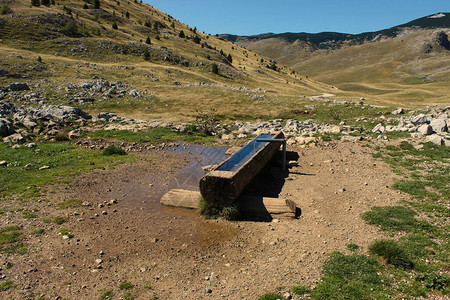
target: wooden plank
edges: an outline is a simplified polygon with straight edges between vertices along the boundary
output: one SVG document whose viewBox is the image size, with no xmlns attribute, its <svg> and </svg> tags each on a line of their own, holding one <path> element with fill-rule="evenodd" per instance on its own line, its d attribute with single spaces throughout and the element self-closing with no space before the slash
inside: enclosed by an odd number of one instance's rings
<svg viewBox="0 0 450 300">
<path fill-rule="evenodd" d="M 296 217 L 296 206 L 294 201 L 279 198 L 275 198 L 252 196 L 246 196 L 242 195 L 237 199 L 240 211 L 244 214 L 250 216 L 262 216 L 273 215 L 277 217 L 287 217 L 292 218 Z M 163 196 L 160 201 L 161 205 L 193 209 L 198 208 L 199 199 L 201 195 L 200 192 L 180 189 L 172 189 Z"/>
</svg>

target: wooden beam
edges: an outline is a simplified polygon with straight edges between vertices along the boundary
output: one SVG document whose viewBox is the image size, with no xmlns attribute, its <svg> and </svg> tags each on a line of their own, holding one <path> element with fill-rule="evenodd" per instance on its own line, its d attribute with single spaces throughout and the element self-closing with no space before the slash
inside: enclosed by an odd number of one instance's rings
<svg viewBox="0 0 450 300">
<path fill-rule="evenodd" d="M 274 198 L 242 195 L 237 198 L 239 209 L 245 216 L 265 216 L 270 215 L 276 217 L 285 217 L 294 218 L 296 217 L 297 209 L 296 205 L 294 201 L 280 198 Z M 172 189 L 163 196 L 160 201 L 160 205 L 193 209 L 197 209 L 199 200 L 201 196 L 200 192 L 180 189 Z"/>
</svg>

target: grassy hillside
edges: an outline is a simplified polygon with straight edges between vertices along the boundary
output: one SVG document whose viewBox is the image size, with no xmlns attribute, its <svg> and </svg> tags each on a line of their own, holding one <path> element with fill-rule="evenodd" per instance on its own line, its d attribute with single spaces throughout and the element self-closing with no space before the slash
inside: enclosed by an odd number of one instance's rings
<svg viewBox="0 0 450 300">
<path fill-rule="evenodd" d="M 314 79 L 337 87 L 342 91 L 361 93 L 364 97 L 380 103 L 398 103 L 411 104 L 434 103 L 448 103 L 450 88 L 450 53 L 449 46 L 442 41 L 442 32 L 448 36 L 450 32 L 450 14 L 446 13 L 426 17 L 398 26 L 383 31 L 354 35 L 330 33 L 323 33 L 314 35 L 302 34 L 289 34 L 273 35 L 269 34 L 262 36 L 235 38 L 237 44 L 272 58 L 278 62 Z"/>
<path fill-rule="evenodd" d="M 136 1 L 100 0 L 100 9 L 94 9 L 94 0 L 57 0 L 54 5 L 31 6 L 29 0 L 1 0 L 0 4 L 7 8 L 4 14 L 0 15 L 0 54 L 2 58 L 0 65 L 0 86 L 5 86 L 13 82 L 22 81 L 38 86 L 47 103 L 66 103 L 65 85 L 103 78 L 111 82 L 120 81 L 143 92 L 147 97 L 130 98 L 126 95 L 120 99 L 115 98 L 78 105 L 91 112 L 107 110 L 145 119 L 188 120 L 194 117 L 197 110 L 206 111 L 214 108 L 223 119 L 250 119 L 278 117 L 293 109 L 306 97 L 331 92 L 330 86 L 304 77 L 285 67 L 274 65 L 269 59 L 226 41 L 207 35 L 187 26 L 146 4 Z M 359 95 L 343 93 L 336 95 L 357 100 Z"/>
</svg>

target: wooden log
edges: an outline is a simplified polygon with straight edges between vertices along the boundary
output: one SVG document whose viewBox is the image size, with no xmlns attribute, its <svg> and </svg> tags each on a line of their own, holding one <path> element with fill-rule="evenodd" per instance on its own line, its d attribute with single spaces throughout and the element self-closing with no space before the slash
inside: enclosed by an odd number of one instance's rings
<svg viewBox="0 0 450 300">
<path fill-rule="evenodd" d="M 287 199 L 240 195 L 238 199 L 238 206 L 240 211 L 247 216 L 264 216 L 271 215 L 277 217 L 284 217 L 295 218 L 297 209 L 295 202 Z M 172 189 L 163 196 L 160 201 L 160 204 L 167 206 L 194 209 L 198 208 L 198 203 L 201 196 L 200 192 L 180 189 Z"/>
<path fill-rule="evenodd" d="M 220 164 L 213 170 L 201 178 L 199 185 L 201 193 L 205 200 L 210 203 L 222 207 L 228 205 L 237 199 L 240 194 L 251 181 L 264 167 L 279 150 L 281 143 L 277 142 L 264 142 L 257 146 L 256 138 L 232 156 Z M 280 139 L 284 137 L 282 132 L 278 132 L 271 134 L 271 139 Z M 250 150 L 256 146 L 258 150 L 254 153 Z M 235 163 L 237 167 L 229 169 L 227 169 Z M 237 158 L 243 158 L 239 161 Z"/>
</svg>

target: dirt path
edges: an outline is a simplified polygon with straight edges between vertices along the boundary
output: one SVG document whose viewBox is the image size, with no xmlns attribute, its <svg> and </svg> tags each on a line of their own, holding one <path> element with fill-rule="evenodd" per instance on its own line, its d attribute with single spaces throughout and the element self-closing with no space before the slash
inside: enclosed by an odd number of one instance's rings
<svg viewBox="0 0 450 300">
<path fill-rule="evenodd" d="M 68 213 L 68 221 L 62 225 L 44 224 L 41 219 L 25 220 L 13 214 L 6 214 L 1 220 L 2 226 L 18 224 L 30 229 L 44 227 L 46 233 L 35 237 L 29 235 L 25 243 L 30 249 L 26 255 L 1 255 L 2 275 L 18 284 L 16 288 L 2 293 L 14 300 L 29 294 L 45 295 L 46 299 L 98 299 L 105 290 L 112 290 L 115 294 L 114 299 L 120 299 L 123 293 L 118 287 L 120 282 L 128 281 L 136 286 L 129 291 L 140 299 L 149 299 L 156 295 L 161 299 L 254 299 L 281 286 L 291 286 L 296 284 L 313 285 L 320 279 L 320 266 L 326 258 L 326 254 L 336 250 L 346 252 L 346 244 L 356 243 L 365 251 L 369 243 L 382 235 L 376 228 L 366 225 L 359 216 L 373 206 L 395 204 L 402 196 L 389 188 L 395 179 L 388 167 L 372 158 L 370 149 L 359 144 L 341 142 L 303 148 L 288 148 L 300 155 L 299 166 L 291 168 L 279 195 L 294 200 L 303 212 L 298 220 L 274 220 L 270 222 L 230 222 L 223 220 L 204 220 L 191 210 L 161 209 L 158 202 L 163 193 L 174 187 L 195 185 L 195 171 L 189 164 L 204 148 L 187 149 L 195 156 L 188 156 L 185 151 L 148 152 L 140 154 L 137 162 L 119 166 L 112 170 L 97 170 L 75 178 L 71 183 L 51 187 L 47 194 L 48 202 L 21 204 L 26 207 L 39 209 L 39 217 L 51 217 Z M 86 206 L 63 210 L 57 209 L 55 204 L 66 199 L 80 199 Z M 223 156 L 221 150 L 208 154 L 208 159 L 196 162 L 204 165 Z M 58 232 L 63 227 L 69 229 L 75 236 L 71 239 L 64 239 Z M 10 270 L 5 267 L 8 262 L 14 265 Z M 11 200 L 10 207 L 20 205 Z"/>
</svg>

